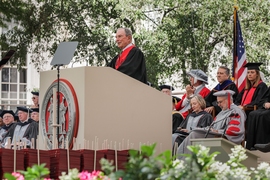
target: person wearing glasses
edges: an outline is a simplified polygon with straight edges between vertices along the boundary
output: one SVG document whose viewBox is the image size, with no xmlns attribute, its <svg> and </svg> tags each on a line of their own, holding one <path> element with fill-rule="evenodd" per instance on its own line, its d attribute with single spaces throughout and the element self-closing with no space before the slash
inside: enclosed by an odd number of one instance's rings
<svg viewBox="0 0 270 180">
<path fill-rule="evenodd" d="M 232 142 L 236 144 L 241 144 L 245 137 L 245 129 L 244 124 L 245 126 L 246 115 L 243 110 L 233 103 L 233 97 L 234 91 L 230 90 L 223 90 L 213 94 L 217 99 L 217 103 L 221 110 L 214 120 L 212 124 L 207 128 L 197 128 L 191 131 L 185 139 L 180 145 L 177 150 L 178 158 L 184 160 L 186 156 L 181 156 L 181 154 L 188 154 L 192 153 L 188 150 L 187 146 L 191 145 L 191 139 L 206 138 L 223 137 Z"/>
<path fill-rule="evenodd" d="M 213 95 L 216 91 L 217 92 L 224 90 L 231 90 L 235 92 L 233 96 L 232 95 L 234 102 L 239 92 L 238 93 L 238 89 L 236 85 L 233 81 L 230 80 L 230 69 L 225 66 L 221 66 L 218 68 L 217 75 L 217 79 L 218 83 L 210 92 L 205 98 L 207 108 L 204 110 L 212 114 L 214 110 L 215 114 L 214 112 L 215 115 L 219 113 L 221 110 L 217 103 L 217 97 Z"/>
<path fill-rule="evenodd" d="M 9 144 L 7 144 L 9 137 L 11 140 L 11 147 L 15 145 L 15 143 L 18 147 L 19 148 L 26 147 L 28 148 L 33 147 L 35 146 L 35 142 L 37 138 L 38 130 L 38 123 L 37 123 L 33 120 L 30 118 L 29 118 L 31 110 L 25 107 L 17 107 L 19 120 L 14 127 L 15 128 L 10 129 L 10 130 L 7 134 L 5 140 L 5 147 L 8 148 L 9 148 Z"/>
<path fill-rule="evenodd" d="M 114 69 L 142 82 L 143 83 L 147 84 L 147 78 L 145 60 L 143 52 L 132 43 L 132 32 L 130 29 L 126 28 L 118 28 L 116 34 L 116 43 L 118 47 L 121 51 L 121 53 L 113 58 L 110 63 L 107 64 L 107 66 L 111 67 Z"/>
<path fill-rule="evenodd" d="M 16 124 L 14 120 L 15 113 L 11 110 L 3 110 L 1 114 L 0 115 L 3 118 L 4 126 L 1 127 L 0 132 L 0 142 L 2 142 L 2 141 L 5 137 L 8 131 Z"/>
<path fill-rule="evenodd" d="M 31 94 L 32 94 L 32 98 L 33 104 L 30 108 L 39 108 L 39 92 L 35 91 L 32 91 Z"/>
</svg>

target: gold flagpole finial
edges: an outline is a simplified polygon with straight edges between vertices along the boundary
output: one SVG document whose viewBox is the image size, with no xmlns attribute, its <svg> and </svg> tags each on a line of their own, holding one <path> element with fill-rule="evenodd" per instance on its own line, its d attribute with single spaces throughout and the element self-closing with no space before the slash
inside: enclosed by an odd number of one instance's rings
<svg viewBox="0 0 270 180">
<path fill-rule="evenodd" d="M 237 11 L 238 9 L 237 0 L 234 0 L 234 7 Z"/>
</svg>

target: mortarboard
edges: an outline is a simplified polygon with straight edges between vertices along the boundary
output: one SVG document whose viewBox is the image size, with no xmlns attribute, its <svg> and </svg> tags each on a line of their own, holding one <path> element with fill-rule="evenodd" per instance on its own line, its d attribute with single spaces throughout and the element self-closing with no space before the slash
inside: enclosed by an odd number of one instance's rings
<svg viewBox="0 0 270 180">
<path fill-rule="evenodd" d="M 0 62 L 0 66 L 5 65 L 14 54 L 15 52 L 15 50 L 9 50 L 5 55 Z"/>
<path fill-rule="evenodd" d="M 259 67 L 259 66 L 263 64 L 264 63 L 248 63 L 244 65 L 245 68 L 246 66 L 248 70 L 260 70 Z"/>
<path fill-rule="evenodd" d="M 15 113 L 11 110 L 3 110 L 1 114 L 0 115 L 2 117 L 7 113 L 11 114 L 14 118 L 15 117 Z"/>
<path fill-rule="evenodd" d="M 212 95 L 219 97 L 227 97 L 228 101 L 228 108 L 230 109 L 231 102 L 230 101 L 230 100 L 235 93 L 234 91 L 230 90 L 224 90 L 216 92 Z"/>
<path fill-rule="evenodd" d="M 180 101 L 182 100 L 178 97 L 174 96 L 172 96 L 172 101 L 175 105 L 176 104 Z"/>
<path fill-rule="evenodd" d="M 38 112 L 39 114 L 39 108 L 31 108 L 31 112 Z"/>
<path fill-rule="evenodd" d="M 172 91 L 174 91 L 174 88 L 172 86 L 168 85 L 163 85 L 159 86 L 160 90 L 164 89 L 168 89 Z"/>
<path fill-rule="evenodd" d="M 212 95 L 219 97 L 228 96 L 228 95 L 233 96 L 231 95 L 235 94 L 235 92 L 231 90 L 223 90 L 221 91 L 216 92 Z"/>
<path fill-rule="evenodd" d="M 31 113 L 32 112 L 31 109 L 24 107 L 17 107 L 18 112 L 19 111 L 22 111 L 27 113 Z"/>
<path fill-rule="evenodd" d="M 39 96 L 39 92 L 34 91 L 30 92 L 34 95 Z"/>
<path fill-rule="evenodd" d="M 195 78 L 198 78 L 196 79 L 206 83 L 207 85 L 208 83 L 208 78 L 207 76 L 202 70 L 198 69 L 191 69 L 187 74 Z"/>
</svg>

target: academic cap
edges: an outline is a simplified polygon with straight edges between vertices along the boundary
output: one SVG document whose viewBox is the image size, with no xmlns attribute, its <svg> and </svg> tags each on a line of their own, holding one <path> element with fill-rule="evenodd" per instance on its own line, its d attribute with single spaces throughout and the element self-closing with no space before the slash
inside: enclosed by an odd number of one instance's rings
<svg viewBox="0 0 270 180">
<path fill-rule="evenodd" d="M 168 85 L 163 85 L 159 86 L 160 90 L 164 89 L 168 89 L 172 91 L 174 91 L 174 88 L 172 86 Z"/>
<path fill-rule="evenodd" d="M 18 112 L 19 111 L 22 111 L 27 113 L 31 113 L 33 111 L 31 109 L 24 107 L 17 107 Z"/>
<path fill-rule="evenodd" d="M 216 92 L 212 95 L 219 97 L 228 96 L 228 95 L 233 96 L 231 95 L 235 94 L 235 92 L 231 90 L 223 90 L 221 91 Z"/>
<path fill-rule="evenodd" d="M 245 68 L 246 66 L 248 70 L 260 70 L 259 67 L 259 66 L 263 64 L 264 63 L 246 63 L 248 64 L 244 65 Z"/>
<path fill-rule="evenodd" d="M 235 92 L 231 90 L 224 90 L 216 92 L 212 95 L 219 97 L 227 97 L 228 103 L 228 108 L 230 109 L 231 102 L 231 98 L 234 93 L 235 95 Z"/>
<path fill-rule="evenodd" d="M 0 117 L 4 118 L 2 117 L 7 113 L 11 114 L 14 118 L 15 117 L 15 113 L 11 110 L 3 110 L 1 114 L 0 113 Z"/>
<path fill-rule="evenodd" d="M 39 96 L 39 92 L 34 91 L 30 92 L 34 95 Z"/>
<path fill-rule="evenodd" d="M 175 105 L 176 104 L 180 101 L 182 100 L 178 97 L 174 96 L 172 96 L 172 101 Z"/>
<path fill-rule="evenodd" d="M 39 114 L 39 108 L 31 108 L 31 112 L 38 112 Z"/>
<path fill-rule="evenodd" d="M 208 83 L 208 78 L 207 76 L 202 70 L 198 69 L 192 69 L 187 73 L 190 77 L 191 76 L 195 78 L 198 78 L 196 79 L 206 83 L 207 85 Z"/>
</svg>

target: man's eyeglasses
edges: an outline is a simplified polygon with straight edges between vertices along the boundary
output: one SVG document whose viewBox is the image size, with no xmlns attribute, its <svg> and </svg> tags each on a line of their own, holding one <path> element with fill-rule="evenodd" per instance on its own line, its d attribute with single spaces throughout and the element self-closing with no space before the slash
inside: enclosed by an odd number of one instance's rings
<svg viewBox="0 0 270 180">
<path fill-rule="evenodd" d="M 226 100 L 220 100 L 222 101 L 217 101 L 217 104 L 220 104 L 224 101 Z"/>
<path fill-rule="evenodd" d="M 3 119 L 13 117 L 11 116 L 4 116 Z"/>
</svg>

